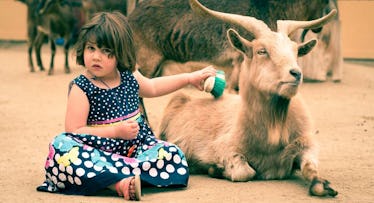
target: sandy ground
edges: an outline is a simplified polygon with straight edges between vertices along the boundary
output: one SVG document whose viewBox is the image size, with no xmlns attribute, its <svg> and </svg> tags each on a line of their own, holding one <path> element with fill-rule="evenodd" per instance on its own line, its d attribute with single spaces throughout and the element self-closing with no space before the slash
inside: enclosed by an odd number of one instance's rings
<svg viewBox="0 0 374 203">
<path fill-rule="evenodd" d="M 317 137 L 320 144 L 320 174 L 331 182 L 340 194 L 335 198 L 324 198 L 310 197 L 307 192 L 308 185 L 298 176 L 290 180 L 272 181 L 258 181 L 242 183 L 233 183 L 225 180 L 215 179 L 205 176 L 191 175 L 188 188 L 179 190 L 173 189 L 143 188 L 143 202 L 374 202 L 374 66 L 346 63 L 344 65 L 344 77 L 342 83 L 305 83 L 300 90 L 312 112 L 318 132 Z M 120 202 L 124 200 L 110 193 L 104 193 L 97 196 L 70 196 L 37 192 L 35 188 L 44 180 L 44 172 L 43 168 L 48 149 L 48 144 L 54 136 L 63 131 L 68 82 L 81 73 L 83 69 L 72 62 L 72 74 L 63 73 L 63 53 L 61 48 L 58 49 L 55 64 L 55 75 L 47 76 L 46 72 L 29 73 L 25 44 L 0 44 L 0 138 L 0 202 Z M 170 96 L 145 100 L 152 126 L 157 126 L 161 116 L 163 108 L 168 101 Z M 49 60 L 48 47 L 44 46 L 43 60 L 46 65 Z M 185 89 L 192 94 L 196 94 L 197 90 Z"/>
</svg>

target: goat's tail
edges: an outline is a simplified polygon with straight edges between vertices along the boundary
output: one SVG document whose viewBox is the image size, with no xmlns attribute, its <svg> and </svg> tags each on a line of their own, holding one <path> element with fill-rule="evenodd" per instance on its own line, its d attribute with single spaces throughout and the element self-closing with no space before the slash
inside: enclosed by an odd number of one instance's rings
<svg viewBox="0 0 374 203">
<path fill-rule="evenodd" d="M 192 99 L 189 96 L 182 93 L 178 93 L 174 96 L 173 96 L 165 108 L 163 117 L 162 117 L 159 128 L 158 132 L 159 138 L 163 140 L 167 140 L 167 129 L 170 122 L 176 116 L 178 116 L 178 112 L 183 108 L 184 105 Z"/>
</svg>

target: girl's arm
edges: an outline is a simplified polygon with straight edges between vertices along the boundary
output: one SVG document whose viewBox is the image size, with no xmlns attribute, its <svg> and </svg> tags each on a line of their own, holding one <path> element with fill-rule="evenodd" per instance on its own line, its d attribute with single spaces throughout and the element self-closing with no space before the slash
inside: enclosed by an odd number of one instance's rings
<svg viewBox="0 0 374 203">
<path fill-rule="evenodd" d="M 159 77 L 150 79 L 143 76 L 140 72 L 136 70 L 133 74 L 139 84 L 139 93 L 141 97 L 146 97 L 146 98 L 162 96 L 171 93 L 184 87 L 190 84 L 194 86 L 200 90 L 203 90 L 203 84 L 206 78 L 210 77 L 215 75 L 216 70 L 211 66 L 209 66 L 201 70 L 189 73 L 185 73 L 168 76 Z"/>
<path fill-rule="evenodd" d="M 137 136 L 139 129 L 139 124 L 135 121 L 126 121 L 121 124 L 113 126 L 97 127 L 93 127 L 87 126 L 87 120 L 89 112 L 89 102 L 87 97 L 83 91 L 77 86 L 73 85 L 71 89 L 68 97 L 66 114 L 65 121 L 65 132 L 88 134 L 97 135 L 97 136 L 109 138 L 133 139 Z"/>
</svg>

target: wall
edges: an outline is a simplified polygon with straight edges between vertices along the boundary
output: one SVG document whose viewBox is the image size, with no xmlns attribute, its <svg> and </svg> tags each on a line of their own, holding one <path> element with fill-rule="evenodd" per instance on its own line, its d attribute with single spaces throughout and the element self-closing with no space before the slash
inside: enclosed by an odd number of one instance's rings
<svg viewBox="0 0 374 203">
<path fill-rule="evenodd" d="M 26 40 L 27 38 L 27 10 L 26 6 L 22 3 L 18 2 L 14 0 L 0 0 L 0 39 L 3 40 Z"/>
<path fill-rule="evenodd" d="M 374 0 L 339 0 L 338 4 L 340 12 L 341 26 L 342 48 L 342 53 L 344 58 L 355 58 L 374 59 L 374 41 L 372 37 L 374 32 Z"/>
<path fill-rule="evenodd" d="M 374 10 L 374 0 L 338 0 L 339 9 L 340 9 L 342 48 L 342 53 L 344 58 L 353 58 L 374 59 L 374 41 L 371 37 L 374 32 L 374 15 L 372 11 Z M 23 4 L 14 0 L 0 0 L 0 40 L 26 40 L 27 36 L 26 23 L 27 14 L 26 6 Z"/>
</svg>

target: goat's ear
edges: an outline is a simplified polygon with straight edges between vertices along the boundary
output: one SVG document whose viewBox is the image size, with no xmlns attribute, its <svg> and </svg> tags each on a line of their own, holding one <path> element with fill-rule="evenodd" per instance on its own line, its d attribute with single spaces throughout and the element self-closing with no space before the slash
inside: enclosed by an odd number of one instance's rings
<svg viewBox="0 0 374 203">
<path fill-rule="evenodd" d="M 252 57 L 252 48 L 251 42 L 240 36 L 238 32 L 233 29 L 230 28 L 227 32 L 227 36 L 229 41 L 231 45 L 239 51 L 250 57 Z"/>
<path fill-rule="evenodd" d="M 312 39 L 312 40 L 305 42 L 301 44 L 299 44 L 298 49 L 298 57 L 301 57 L 307 54 L 312 50 L 315 45 L 316 45 L 317 41 L 316 39 Z"/>
</svg>

